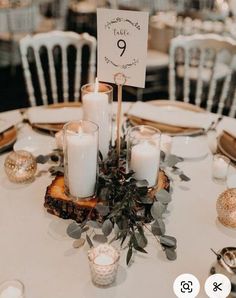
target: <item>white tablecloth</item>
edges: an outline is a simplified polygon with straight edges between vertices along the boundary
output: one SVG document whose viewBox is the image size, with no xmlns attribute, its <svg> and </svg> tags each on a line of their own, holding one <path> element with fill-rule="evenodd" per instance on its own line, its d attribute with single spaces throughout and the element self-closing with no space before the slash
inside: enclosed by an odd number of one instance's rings
<svg viewBox="0 0 236 298">
<path fill-rule="evenodd" d="M 204 283 L 208 275 L 211 264 L 216 260 L 210 248 L 218 250 L 226 246 L 235 246 L 236 231 L 224 227 L 218 223 L 215 206 L 217 197 L 227 187 L 213 182 L 211 178 L 211 166 L 212 156 L 208 155 L 204 160 L 186 161 L 179 165 L 191 179 L 190 183 L 174 181 L 173 201 L 169 205 L 170 212 L 167 216 L 166 221 L 167 234 L 175 236 L 178 242 L 177 252 L 178 256 L 177 260 L 172 262 L 167 260 L 155 240 L 150 236 L 147 256 L 138 252 L 135 256 L 135 262 L 128 268 L 125 263 L 126 251 L 122 251 L 117 281 L 115 285 L 105 289 L 95 287 L 91 281 L 87 257 L 88 244 L 78 250 L 72 248 L 73 240 L 67 237 L 65 232 L 68 222 L 57 218 L 47 213 L 43 207 L 45 191 L 52 179 L 48 173 L 37 178 L 31 185 L 14 185 L 8 181 L 3 170 L 3 166 L 6 154 L 2 154 L 0 158 L 0 255 L 0 281 L 16 278 L 24 283 L 26 290 L 26 298 L 134 298 L 151 298 L 155 297 L 164 298 L 174 297 L 172 289 L 174 279 L 181 273 L 192 273 L 198 278 L 201 284 L 201 292 L 199 297 L 206 297 L 204 290 Z M 227 125 L 236 125 L 236 121 L 225 117 L 218 127 L 218 133 Z M 26 125 L 21 128 L 18 138 L 24 137 L 28 134 L 37 134 Z M 235 172 L 234 167 L 229 170 Z"/>
</svg>

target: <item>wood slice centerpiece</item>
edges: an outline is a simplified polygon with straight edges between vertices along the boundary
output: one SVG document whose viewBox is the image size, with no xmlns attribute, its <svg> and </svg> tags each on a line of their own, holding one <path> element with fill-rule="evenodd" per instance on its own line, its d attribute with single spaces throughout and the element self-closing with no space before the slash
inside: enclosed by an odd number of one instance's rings
<svg viewBox="0 0 236 298">
<path fill-rule="evenodd" d="M 101 216 L 100 216 L 95 208 L 97 204 L 103 204 L 102 200 L 98 198 L 94 197 L 90 199 L 74 201 L 69 197 L 65 194 L 64 176 L 57 176 L 47 188 L 45 198 L 44 206 L 50 214 L 52 214 L 64 219 L 72 219 L 79 223 L 83 222 L 84 220 L 88 218 L 92 220 L 102 220 Z M 165 173 L 162 169 L 159 173 L 158 184 L 155 190 L 157 191 L 162 189 L 169 190 L 170 183 L 169 179 Z"/>
</svg>

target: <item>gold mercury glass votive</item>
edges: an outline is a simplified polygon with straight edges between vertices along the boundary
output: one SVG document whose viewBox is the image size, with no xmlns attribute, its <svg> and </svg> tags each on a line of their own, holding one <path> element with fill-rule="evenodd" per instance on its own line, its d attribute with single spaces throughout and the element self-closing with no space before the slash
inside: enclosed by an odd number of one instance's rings
<svg viewBox="0 0 236 298">
<path fill-rule="evenodd" d="M 115 248 L 110 245 L 106 244 L 102 244 L 98 246 L 89 250 L 88 253 L 88 258 L 90 267 L 91 275 L 93 283 L 99 286 L 107 286 L 113 283 L 115 280 L 117 273 L 118 266 L 120 255 L 120 254 Z"/>
<path fill-rule="evenodd" d="M 24 150 L 20 150 L 18 151 L 14 151 L 9 154 L 6 158 L 5 160 L 4 167 L 6 173 L 10 181 L 16 183 L 22 183 L 30 181 L 34 176 L 36 172 L 37 168 L 37 164 L 35 159 L 33 155 L 31 153 Z"/>
<path fill-rule="evenodd" d="M 219 221 L 224 225 L 229 227 L 236 228 L 236 188 L 230 188 L 232 189 L 228 189 L 221 194 L 218 199 L 216 205 Z"/>
</svg>

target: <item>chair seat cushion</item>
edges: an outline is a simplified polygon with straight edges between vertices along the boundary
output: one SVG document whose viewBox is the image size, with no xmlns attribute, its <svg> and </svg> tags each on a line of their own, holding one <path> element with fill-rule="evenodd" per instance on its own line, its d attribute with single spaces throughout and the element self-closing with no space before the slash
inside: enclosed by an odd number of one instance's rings
<svg viewBox="0 0 236 298">
<path fill-rule="evenodd" d="M 169 61 L 169 55 L 165 53 L 152 49 L 148 49 L 147 56 L 147 69 L 149 70 L 159 68 L 168 67 Z"/>
<path fill-rule="evenodd" d="M 226 77 L 230 70 L 229 66 L 223 63 L 217 63 L 216 70 L 216 80 L 222 79 L 225 77 Z M 201 74 L 200 74 L 202 79 L 204 82 L 208 82 L 211 80 L 212 70 L 212 69 L 204 67 L 202 70 Z M 190 67 L 189 70 L 189 78 L 192 80 L 197 80 L 199 76 L 199 72 L 198 67 Z M 177 65 L 177 76 L 181 78 L 185 77 L 184 76 L 185 70 L 183 65 L 179 65 L 178 67 Z"/>
</svg>

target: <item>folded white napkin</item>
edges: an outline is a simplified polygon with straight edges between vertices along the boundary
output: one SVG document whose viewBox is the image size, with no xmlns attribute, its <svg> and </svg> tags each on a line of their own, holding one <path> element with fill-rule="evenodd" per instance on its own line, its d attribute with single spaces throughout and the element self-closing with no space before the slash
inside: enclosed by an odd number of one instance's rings
<svg viewBox="0 0 236 298">
<path fill-rule="evenodd" d="M 83 111 L 81 107 L 69 107 L 55 108 L 37 107 L 33 107 L 28 110 L 28 118 L 30 122 L 30 123 L 34 124 L 35 123 L 39 123 L 44 124 L 42 123 L 48 124 L 65 123 L 74 120 L 81 120 L 83 117 Z"/>
<path fill-rule="evenodd" d="M 149 103 L 140 102 L 136 102 L 132 106 L 128 112 L 129 115 L 137 117 L 143 119 L 151 121 L 180 127 L 193 128 L 200 128 L 207 129 L 212 123 L 214 121 L 218 118 L 218 115 L 210 113 L 201 113 L 190 111 L 176 107 L 168 106 L 165 107 L 161 106 L 156 106 Z"/>
<path fill-rule="evenodd" d="M 17 110 L 18 111 L 13 110 L 15 111 L 10 111 L 2 113 L 1 112 L 0 119 L 0 133 L 4 132 L 5 131 L 11 127 L 16 125 L 22 121 L 22 117 L 20 112 Z"/>
</svg>

